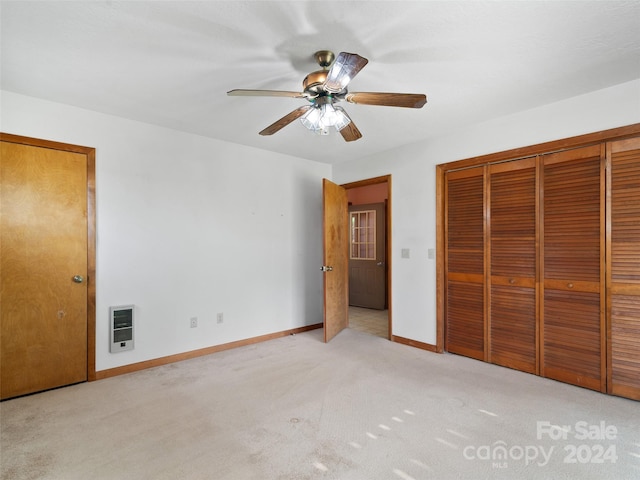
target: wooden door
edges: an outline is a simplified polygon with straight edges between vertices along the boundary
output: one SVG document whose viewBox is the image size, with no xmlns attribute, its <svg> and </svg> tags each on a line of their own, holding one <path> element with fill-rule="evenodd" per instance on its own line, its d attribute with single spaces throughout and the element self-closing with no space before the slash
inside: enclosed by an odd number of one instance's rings
<svg viewBox="0 0 640 480">
<path fill-rule="evenodd" d="M 446 264 L 445 347 L 447 351 L 478 359 L 485 360 L 485 248 L 485 204 L 484 200 L 485 166 L 466 170 L 447 173 L 446 194 Z"/>
<path fill-rule="evenodd" d="M 380 203 L 373 204 L 349 206 L 349 232 L 349 305 L 381 310 L 385 309 L 386 299 L 386 286 L 385 203 Z"/>
<path fill-rule="evenodd" d="M 489 287 L 490 303 L 488 337 L 489 362 L 532 373 L 537 373 L 537 290 L 536 286 L 537 268 L 537 189 L 536 158 L 490 165 L 488 226 L 489 232 L 490 283 Z"/>
<path fill-rule="evenodd" d="M 7 141 L 4 134 L 0 154 L 1 184 L 0 208 L 2 213 L 0 229 L 1 241 L 0 319 L 1 339 L 0 369 L 1 373 L 1 395 L 3 399 L 87 380 L 88 372 L 88 226 L 88 208 L 87 155 Z"/>
<path fill-rule="evenodd" d="M 569 383 L 597 390 L 604 391 L 606 378 L 604 356 L 605 351 L 604 318 L 604 185 L 604 149 L 601 144 L 543 156 L 541 217 L 542 295 L 541 324 L 541 375 Z"/>
<path fill-rule="evenodd" d="M 640 400 L 640 137 L 634 139 L 612 142 L 607 145 L 608 174 L 607 179 L 607 188 L 609 195 L 607 222 L 607 230 L 610 236 L 607 243 L 607 264 L 611 266 L 607 271 L 608 281 L 607 301 L 608 311 L 608 389 L 609 393 Z"/>
<path fill-rule="evenodd" d="M 326 179 L 323 179 L 323 234 L 324 304 L 324 342 L 329 341 L 348 326 L 348 206 L 346 189 Z"/>
</svg>

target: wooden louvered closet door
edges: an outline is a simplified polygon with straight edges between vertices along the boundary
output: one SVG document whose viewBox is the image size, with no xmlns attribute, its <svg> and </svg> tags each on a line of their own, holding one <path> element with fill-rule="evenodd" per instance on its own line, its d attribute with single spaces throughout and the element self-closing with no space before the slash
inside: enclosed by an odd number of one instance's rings
<svg viewBox="0 0 640 480">
<path fill-rule="evenodd" d="M 608 282 L 608 324 L 610 341 L 608 347 L 608 392 L 614 394 L 640 400 L 640 137 L 634 139 L 612 142 L 607 145 L 607 154 L 609 166 L 607 182 L 610 198 L 607 208 L 607 229 L 610 233 L 607 244 L 607 263 L 610 267 L 607 272 Z"/>
<path fill-rule="evenodd" d="M 485 313 L 484 210 L 484 198 L 485 166 L 467 170 L 447 173 L 446 192 L 447 209 L 446 214 L 447 241 L 446 266 L 446 298 L 445 339 L 447 351 L 485 361 Z"/>
<path fill-rule="evenodd" d="M 490 165 L 489 201 L 490 297 L 489 332 L 489 362 L 532 373 L 537 373 L 537 348 L 536 267 L 537 263 L 536 158 Z"/>
<path fill-rule="evenodd" d="M 541 375 L 550 378 L 604 392 L 606 378 L 603 359 L 605 349 L 604 320 L 604 164 L 604 146 L 597 145 L 543 156 L 541 217 L 542 295 L 541 323 Z"/>
</svg>

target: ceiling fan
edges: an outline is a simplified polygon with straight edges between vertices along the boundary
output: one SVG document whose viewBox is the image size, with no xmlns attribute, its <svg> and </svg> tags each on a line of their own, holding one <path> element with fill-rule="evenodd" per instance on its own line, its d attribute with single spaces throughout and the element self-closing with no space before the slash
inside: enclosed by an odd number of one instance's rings
<svg viewBox="0 0 640 480">
<path fill-rule="evenodd" d="M 336 57 L 332 51 L 322 50 L 314 54 L 315 59 L 322 69 L 311 73 L 304 78 L 302 92 L 291 91 L 235 89 L 226 93 L 231 96 L 263 96 L 301 98 L 308 100 L 311 104 L 300 107 L 286 115 L 261 131 L 259 135 L 272 135 L 299 118 L 305 127 L 318 134 L 327 135 L 330 127 L 336 128 L 347 142 L 357 140 L 363 136 L 342 107 L 336 105 L 337 102 L 344 101 L 356 104 L 417 108 L 424 106 L 427 100 L 425 94 L 415 94 L 368 92 L 351 93 L 347 91 L 348 84 L 369 61 L 357 54 L 342 52 Z"/>
</svg>

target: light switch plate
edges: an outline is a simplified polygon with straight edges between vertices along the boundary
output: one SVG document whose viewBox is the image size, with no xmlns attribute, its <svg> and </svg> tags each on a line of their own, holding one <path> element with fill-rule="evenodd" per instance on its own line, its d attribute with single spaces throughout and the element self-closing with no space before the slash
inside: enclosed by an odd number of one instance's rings
<svg viewBox="0 0 640 480">
<path fill-rule="evenodd" d="M 408 248 L 403 248 L 401 251 L 401 258 L 410 258 L 410 249 Z"/>
</svg>

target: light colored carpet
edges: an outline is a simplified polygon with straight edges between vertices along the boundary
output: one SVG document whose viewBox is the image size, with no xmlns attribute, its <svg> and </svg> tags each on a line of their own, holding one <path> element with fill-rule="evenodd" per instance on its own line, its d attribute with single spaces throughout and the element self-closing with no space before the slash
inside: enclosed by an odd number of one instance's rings
<svg viewBox="0 0 640 480">
<path fill-rule="evenodd" d="M 309 479 L 534 479 L 640 479 L 640 403 L 606 395 L 454 355 L 437 355 L 347 328 L 329 344 L 322 343 L 321 329 L 105 380 L 68 387 L 0 403 L 2 479 L 231 479 L 236 480 Z M 596 432 L 602 424 L 607 432 L 605 439 L 580 439 L 583 426 Z M 566 431 L 551 427 L 538 435 L 538 425 L 570 426 Z M 506 458 L 491 458 L 506 451 Z"/>
</svg>

